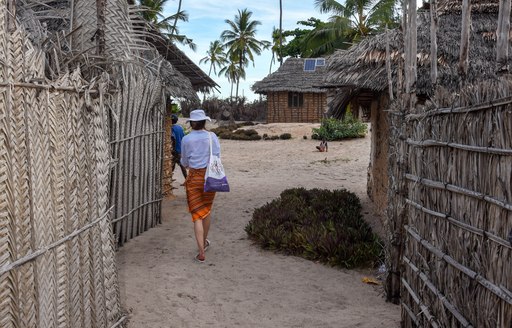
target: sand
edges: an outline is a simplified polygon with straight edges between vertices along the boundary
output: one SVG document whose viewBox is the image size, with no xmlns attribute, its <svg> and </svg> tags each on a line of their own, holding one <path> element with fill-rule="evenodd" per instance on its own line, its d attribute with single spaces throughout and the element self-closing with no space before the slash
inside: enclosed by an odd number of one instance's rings
<svg viewBox="0 0 512 328">
<path fill-rule="evenodd" d="M 383 231 L 380 219 L 375 214 L 366 194 L 366 181 L 370 147 L 370 137 L 329 143 L 329 153 L 319 153 L 315 148 L 319 141 L 310 139 L 312 124 L 270 124 L 253 127 L 261 134 L 278 135 L 285 132 L 292 133 L 292 140 L 260 141 L 243 141 L 221 140 L 222 158 L 231 187 L 231 192 L 217 194 L 212 215 L 212 225 L 209 237 L 213 246 L 206 252 L 206 262 L 201 264 L 194 261 L 196 250 L 193 228 L 187 208 L 181 172 L 175 170 L 175 198 L 163 201 L 163 223 L 128 242 L 117 253 L 122 304 L 129 316 L 128 328 L 149 327 L 342 327 L 399 327 L 400 306 L 385 302 L 383 286 L 362 283 L 364 277 L 377 278 L 374 270 L 342 270 L 299 258 L 262 250 L 248 239 L 244 229 L 251 218 L 253 210 L 278 197 L 282 190 L 294 187 L 340 189 L 345 188 L 357 194 L 361 199 L 366 219 L 380 235 Z"/>
</svg>

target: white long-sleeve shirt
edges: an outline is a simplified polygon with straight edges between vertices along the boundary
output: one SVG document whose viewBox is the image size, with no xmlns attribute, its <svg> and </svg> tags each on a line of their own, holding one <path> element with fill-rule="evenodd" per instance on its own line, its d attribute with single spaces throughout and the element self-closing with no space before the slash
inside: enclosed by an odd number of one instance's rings
<svg viewBox="0 0 512 328">
<path fill-rule="evenodd" d="M 184 167 L 197 169 L 208 167 L 210 153 L 209 146 L 209 139 L 208 134 L 211 133 L 212 143 L 212 153 L 215 155 L 220 156 L 220 143 L 215 133 L 212 133 L 205 130 L 193 130 L 182 139 L 181 152 L 181 163 Z"/>
</svg>

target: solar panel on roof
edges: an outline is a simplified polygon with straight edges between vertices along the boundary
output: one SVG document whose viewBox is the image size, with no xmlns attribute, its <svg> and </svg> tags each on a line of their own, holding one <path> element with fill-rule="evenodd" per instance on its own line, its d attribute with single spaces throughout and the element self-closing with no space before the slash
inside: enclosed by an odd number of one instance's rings
<svg viewBox="0 0 512 328">
<path fill-rule="evenodd" d="M 304 66 L 304 71 L 315 71 L 316 63 L 316 59 L 305 59 Z"/>
<path fill-rule="evenodd" d="M 316 59 L 316 66 L 325 66 L 325 59 L 323 58 L 320 58 Z"/>
</svg>

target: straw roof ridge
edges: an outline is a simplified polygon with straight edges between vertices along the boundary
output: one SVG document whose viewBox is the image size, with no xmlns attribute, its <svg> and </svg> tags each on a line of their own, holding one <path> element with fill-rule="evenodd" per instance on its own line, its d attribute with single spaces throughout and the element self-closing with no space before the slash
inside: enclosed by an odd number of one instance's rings
<svg viewBox="0 0 512 328">
<path fill-rule="evenodd" d="M 326 70 L 329 58 L 325 58 L 326 66 L 316 66 L 315 71 L 304 71 L 304 64 L 306 59 L 313 59 L 311 58 L 295 58 L 291 57 L 286 59 L 282 66 L 276 71 L 264 78 L 264 79 L 253 84 L 251 88 L 255 93 L 264 94 L 271 92 L 281 92 L 324 93 L 328 90 L 320 88 L 326 84 L 325 79 Z"/>
<path fill-rule="evenodd" d="M 386 61 L 386 41 L 389 37 L 392 66 L 392 75 L 395 86 L 398 79 L 398 68 L 403 58 L 403 32 L 399 29 L 388 31 L 388 37 L 383 33 L 364 40 L 346 51 L 334 53 L 328 64 L 328 73 L 325 82 L 341 86 L 351 85 L 381 92 L 387 89 L 388 83 L 385 61 Z M 497 15 L 493 13 L 480 13 L 472 15 L 472 25 L 470 39 L 469 59 L 470 63 L 466 83 L 473 83 L 487 79 L 496 79 L 496 46 L 495 33 L 497 25 Z M 452 91 L 457 91 L 461 83 L 461 78 L 457 70 L 460 47 L 461 16 L 456 13 L 447 13 L 439 17 L 438 46 L 438 84 Z M 418 94 L 433 95 L 433 88 L 430 78 L 430 12 L 418 12 L 418 48 L 417 57 L 418 61 L 416 90 Z"/>
</svg>

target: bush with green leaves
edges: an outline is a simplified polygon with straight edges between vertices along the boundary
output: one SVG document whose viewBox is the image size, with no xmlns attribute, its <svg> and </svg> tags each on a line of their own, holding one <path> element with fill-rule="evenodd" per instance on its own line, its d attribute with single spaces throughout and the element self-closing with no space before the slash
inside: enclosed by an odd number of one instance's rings
<svg viewBox="0 0 512 328">
<path fill-rule="evenodd" d="M 361 212 L 361 204 L 359 199 L 355 194 L 344 189 L 336 190 L 294 188 L 283 191 L 280 197 L 254 211 L 252 219 L 245 228 L 248 236 L 263 248 L 301 257 L 339 267 L 347 268 L 375 266 L 383 260 L 382 242 L 363 218 Z"/>
<path fill-rule="evenodd" d="M 292 135 L 289 133 L 284 133 L 280 135 L 279 134 L 279 139 L 283 140 L 287 140 L 292 138 Z"/>
<path fill-rule="evenodd" d="M 356 118 L 348 110 L 343 119 L 344 120 L 339 120 L 332 118 L 328 118 L 323 120 L 319 128 L 312 128 L 313 132 L 312 137 L 314 139 L 320 140 L 324 139 L 328 141 L 340 140 L 350 138 L 356 138 L 365 137 L 367 130 L 367 125 Z"/>
</svg>

